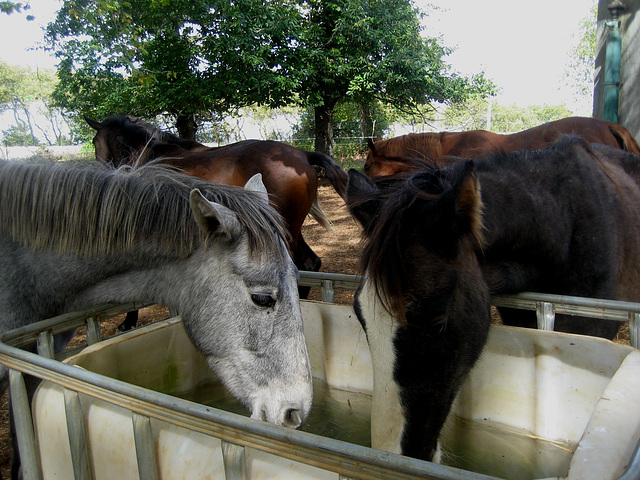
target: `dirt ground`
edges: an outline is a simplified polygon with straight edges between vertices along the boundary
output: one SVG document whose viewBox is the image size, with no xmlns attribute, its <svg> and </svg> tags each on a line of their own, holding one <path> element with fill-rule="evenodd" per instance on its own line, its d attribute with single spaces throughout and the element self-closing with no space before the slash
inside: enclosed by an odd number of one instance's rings
<svg viewBox="0 0 640 480">
<path fill-rule="evenodd" d="M 332 221 L 333 226 L 330 230 L 326 230 L 309 218 L 303 228 L 303 234 L 307 242 L 311 247 L 323 260 L 321 271 L 337 273 L 356 274 L 359 255 L 360 228 L 353 218 L 349 214 L 343 201 L 327 183 L 322 181 L 319 191 L 319 197 L 322 208 Z M 11 452 L 8 428 L 8 419 L 7 396 L 5 392 L 0 403 L 0 472 L 5 480 L 9 478 L 9 465 Z M 161 306 L 154 306 L 141 310 L 140 315 L 139 326 L 168 317 L 168 308 Z M 103 324 L 102 331 L 103 337 L 110 336 L 117 332 L 116 328 L 125 316 L 118 316 Z M 338 291 L 336 293 L 336 303 L 351 304 L 353 300 L 353 292 Z M 625 325 L 616 341 L 628 344 L 628 330 Z M 320 300 L 320 289 L 312 289 L 309 299 Z M 83 331 L 78 333 L 72 343 L 77 344 L 84 341 Z"/>
</svg>

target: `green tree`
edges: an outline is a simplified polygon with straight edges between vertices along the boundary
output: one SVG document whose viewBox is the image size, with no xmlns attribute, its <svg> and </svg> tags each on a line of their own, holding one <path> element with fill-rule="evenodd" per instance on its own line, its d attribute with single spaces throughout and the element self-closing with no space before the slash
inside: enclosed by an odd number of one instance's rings
<svg viewBox="0 0 640 480">
<path fill-rule="evenodd" d="M 572 112 L 564 106 L 560 105 L 553 106 L 547 105 L 537 106 L 519 107 L 515 105 L 510 105 L 502 106 L 498 104 L 492 108 L 492 131 L 504 133 L 511 133 L 520 131 L 531 128 L 549 122 L 572 116 Z"/>
<path fill-rule="evenodd" d="M 585 114 L 590 111 L 592 107 L 595 76 L 595 62 L 597 42 L 597 10 L 598 4 L 597 0 L 593 0 L 592 6 L 588 15 L 582 19 L 579 31 L 580 35 L 579 39 L 575 47 L 571 51 L 568 65 L 565 71 L 565 76 L 570 92 L 571 97 L 570 102 L 574 110 L 580 110 L 581 104 Z"/>
<path fill-rule="evenodd" d="M 478 96 L 474 96 L 467 101 L 460 104 L 450 106 L 444 110 L 442 124 L 450 129 L 458 131 L 462 131 L 482 129 L 490 129 L 488 120 L 488 116 L 491 115 L 491 110 L 495 104 L 493 100 L 489 100 Z"/>
<path fill-rule="evenodd" d="M 370 137 L 374 131 L 382 134 L 387 131 L 392 120 L 398 115 L 388 107 L 377 101 L 365 106 L 348 97 L 335 106 L 333 117 L 334 133 L 336 137 L 348 138 L 359 137 Z M 310 107 L 302 112 L 300 119 L 294 130 L 294 139 L 299 140 L 311 138 L 315 138 L 315 122 L 314 109 Z M 366 106 L 367 112 L 362 111 Z"/>
<path fill-rule="evenodd" d="M 306 27 L 302 53 L 308 72 L 300 86 L 300 98 L 315 110 L 315 149 L 332 154 L 333 112 L 338 103 L 348 95 L 360 105 L 370 105 L 374 99 L 403 110 L 417 112 L 421 106 L 429 105 L 433 102 L 457 102 L 465 100 L 471 93 L 486 89 L 487 83 L 481 75 L 471 78 L 465 78 L 449 73 L 443 59 L 448 52 L 434 39 L 425 39 L 421 36 L 420 13 L 409 0 L 308 0 L 305 12 Z M 362 122 L 367 124 L 365 108 Z"/>
<path fill-rule="evenodd" d="M 547 105 L 522 107 L 515 105 L 502 105 L 494 102 L 491 107 L 491 125 L 488 129 L 488 119 L 489 105 L 486 99 L 477 98 L 461 107 L 450 108 L 445 111 L 443 123 L 450 130 L 463 131 L 475 129 L 486 129 L 499 133 L 511 133 L 531 128 L 549 122 L 572 116 L 572 112 L 564 106 L 560 105 L 553 106 Z"/>
<path fill-rule="evenodd" d="M 173 118 L 180 137 L 195 138 L 198 122 L 210 119 L 212 111 L 219 116 L 234 109 L 255 103 L 276 107 L 287 104 L 296 86 L 294 71 L 298 12 L 284 0 L 265 2 L 253 0 L 221 1 L 197 0 L 66 0 L 54 21 L 48 26 L 45 39 L 60 61 L 59 70 L 60 84 L 54 95 L 59 104 L 77 113 L 88 113 L 100 117 L 116 112 L 131 113 L 151 118 L 165 113 Z"/>
<path fill-rule="evenodd" d="M 227 112 L 254 104 L 279 107 L 298 101 L 315 109 L 316 149 L 331 153 L 333 112 L 339 101 L 348 96 L 366 107 L 375 99 L 407 109 L 437 101 L 459 101 L 485 86 L 483 77 L 469 79 L 447 74 L 442 58 L 447 52 L 432 39 L 421 38 L 418 12 L 408 0 L 280 0 L 267 2 L 255 0 L 66 0 L 56 19 L 48 26 L 45 40 L 59 58 L 60 83 L 55 93 L 56 101 L 68 110 L 100 117 L 117 112 L 153 117 L 167 113 L 173 118 L 179 135 L 194 139 L 198 123 L 210 119 L 212 111 L 220 118 Z"/>
<path fill-rule="evenodd" d="M 9 15 L 13 13 L 23 13 L 21 12 L 31 9 L 28 3 L 8 1 L 0 1 L 0 12 Z M 25 18 L 30 21 L 34 19 L 33 15 L 28 14 Z"/>
<path fill-rule="evenodd" d="M 63 112 L 53 105 L 52 94 L 57 82 L 54 71 L 43 69 L 34 70 L 18 66 L 12 66 L 0 61 L 0 112 L 11 111 L 13 116 L 13 129 L 9 130 L 14 142 L 21 137 L 27 139 L 25 144 L 32 144 L 38 137 L 43 138 L 48 145 L 59 144 L 64 140 L 63 129 L 65 122 Z"/>
<path fill-rule="evenodd" d="M 35 146 L 40 145 L 38 141 L 29 130 L 27 124 L 11 125 L 7 130 L 3 130 L 3 139 L 2 143 L 7 146 Z"/>
</svg>

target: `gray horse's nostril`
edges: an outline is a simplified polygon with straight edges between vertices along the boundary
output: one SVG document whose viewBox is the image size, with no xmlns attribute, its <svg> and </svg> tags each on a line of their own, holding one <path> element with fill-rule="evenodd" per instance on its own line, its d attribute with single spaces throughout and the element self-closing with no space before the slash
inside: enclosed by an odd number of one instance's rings
<svg viewBox="0 0 640 480">
<path fill-rule="evenodd" d="M 291 409 L 286 410 L 283 425 L 292 428 L 297 428 L 301 426 L 302 422 L 302 415 L 298 409 L 291 408 Z"/>
</svg>

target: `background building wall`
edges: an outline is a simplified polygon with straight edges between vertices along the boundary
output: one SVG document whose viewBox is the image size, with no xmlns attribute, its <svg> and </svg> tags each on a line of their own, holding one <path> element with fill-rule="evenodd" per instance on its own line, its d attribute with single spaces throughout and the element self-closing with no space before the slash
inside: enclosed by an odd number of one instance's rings
<svg viewBox="0 0 640 480">
<path fill-rule="evenodd" d="M 636 139 L 640 139 L 640 0 L 623 0 L 626 8 L 620 17 L 621 25 L 622 45 L 619 100 L 618 111 L 618 123 L 627 128 Z M 612 20 L 607 7 L 613 0 L 599 0 L 598 9 L 598 40 L 595 65 L 596 73 L 594 91 L 594 101 L 593 116 L 597 118 L 603 118 L 604 69 L 605 51 L 605 42 L 610 30 L 603 22 Z"/>
</svg>

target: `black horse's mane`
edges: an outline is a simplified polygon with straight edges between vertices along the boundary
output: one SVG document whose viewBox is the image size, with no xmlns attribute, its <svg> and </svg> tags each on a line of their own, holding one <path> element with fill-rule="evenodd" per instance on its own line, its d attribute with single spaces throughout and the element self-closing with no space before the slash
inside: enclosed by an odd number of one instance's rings
<svg viewBox="0 0 640 480">
<path fill-rule="evenodd" d="M 363 226 L 363 249 L 359 268 L 363 274 L 368 274 L 374 285 L 378 296 L 388 310 L 395 313 L 400 319 L 404 318 L 403 281 L 406 273 L 402 271 L 403 259 L 407 253 L 406 247 L 416 229 L 416 222 L 425 220 L 417 218 L 418 214 L 413 207 L 419 200 L 428 204 L 437 202 L 452 186 L 444 170 L 428 162 L 420 161 L 424 167 L 416 172 L 402 172 L 372 180 L 376 188 L 367 193 L 348 197 L 349 209 L 369 204 L 377 206 L 374 215 L 375 220 Z"/>
</svg>

